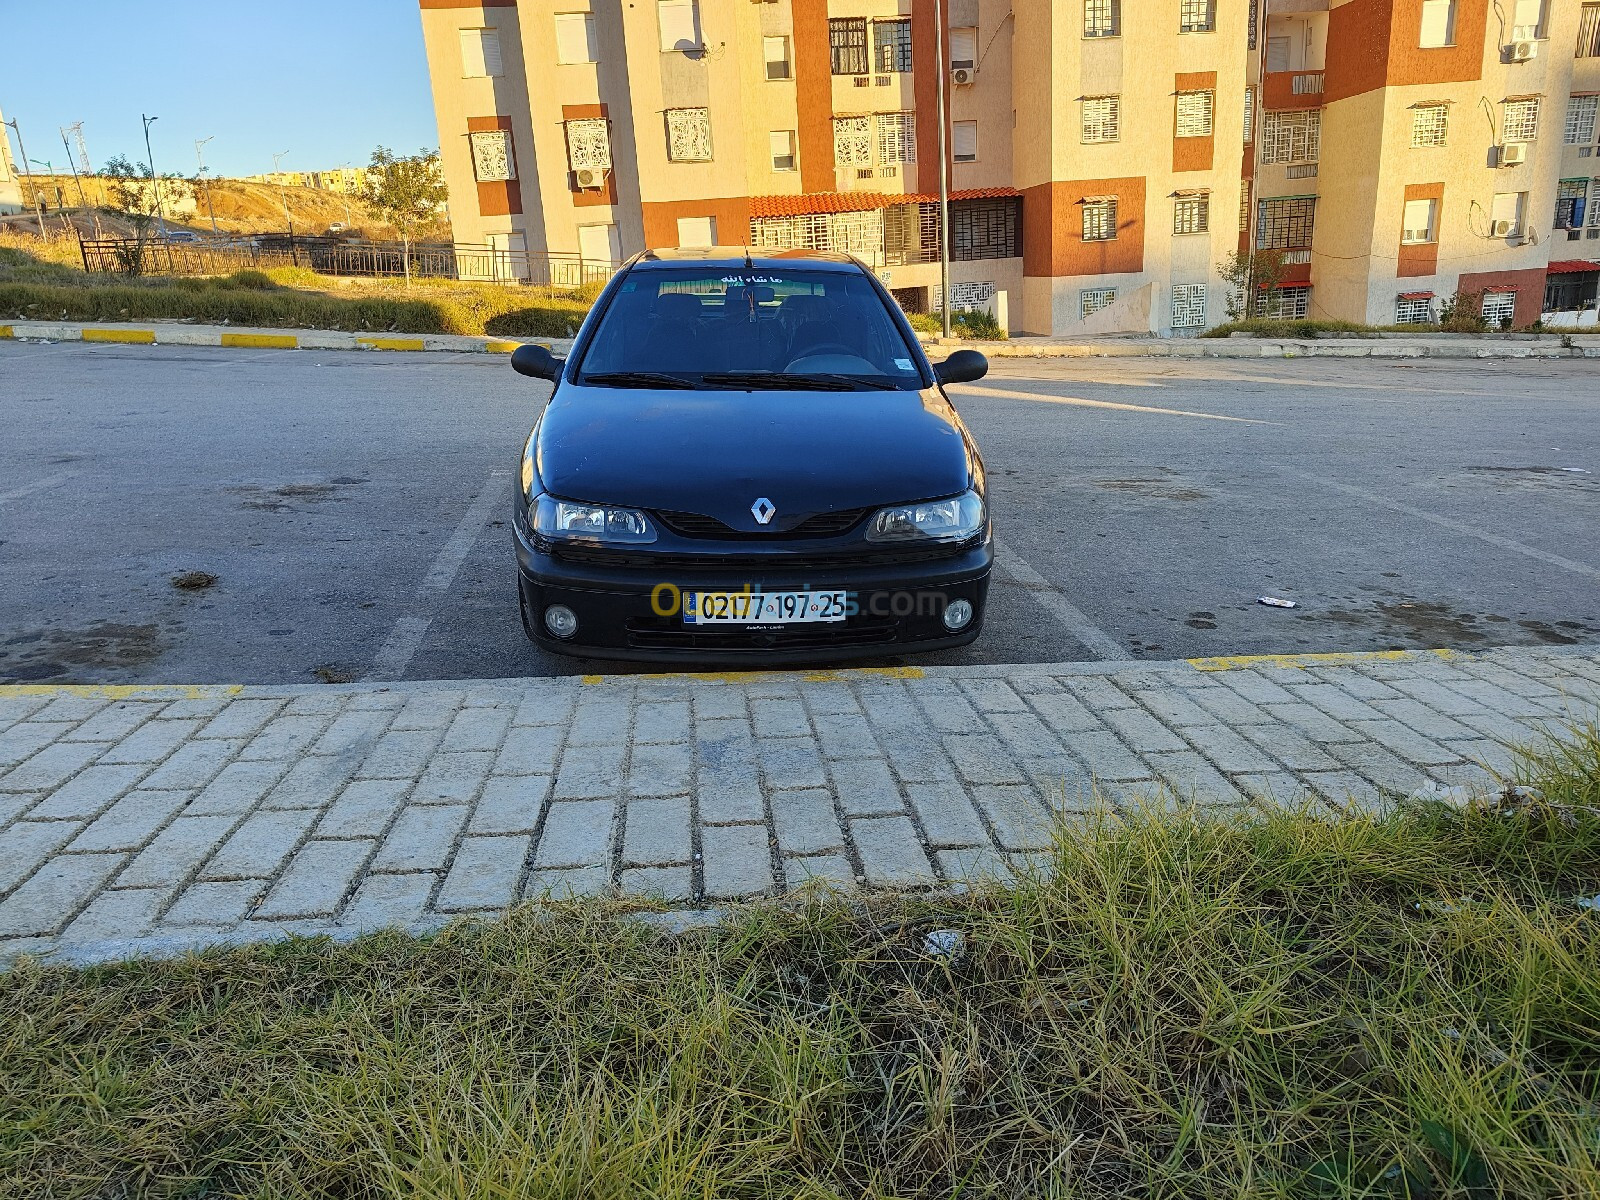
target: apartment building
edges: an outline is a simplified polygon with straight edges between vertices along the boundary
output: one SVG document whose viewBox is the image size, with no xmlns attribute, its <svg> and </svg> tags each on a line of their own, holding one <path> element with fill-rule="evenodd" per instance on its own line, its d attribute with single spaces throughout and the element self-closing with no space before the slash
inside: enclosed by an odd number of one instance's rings
<svg viewBox="0 0 1600 1200">
<path fill-rule="evenodd" d="M 1012 333 L 1195 332 L 1224 319 L 1228 301 L 1217 264 L 1251 244 L 1285 251 L 1287 285 L 1270 300 L 1273 312 L 1379 322 L 1428 320 L 1458 288 L 1484 292 L 1489 313 L 1527 324 L 1552 303 L 1592 301 L 1600 215 L 1595 102 L 1600 93 L 1600 3 L 1575 0 L 1235 0 L 419 0 L 456 240 L 499 249 L 516 274 L 615 263 L 644 248 L 721 243 L 848 250 L 868 260 L 909 310 L 938 308 L 939 87 L 947 99 L 952 305 L 1005 308 Z"/>
<path fill-rule="evenodd" d="M 0 216 L 15 214 L 24 211 L 22 189 L 13 160 L 9 142 L 9 130 L 0 124 Z"/>
</svg>

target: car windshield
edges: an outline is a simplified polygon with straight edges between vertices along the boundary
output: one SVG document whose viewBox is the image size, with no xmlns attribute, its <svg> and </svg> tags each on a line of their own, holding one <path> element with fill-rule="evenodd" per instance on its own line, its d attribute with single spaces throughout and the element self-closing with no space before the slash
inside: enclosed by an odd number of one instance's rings
<svg viewBox="0 0 1600 1200">
<path fill-rule="evenodd" d="M 735 262 L 676 269 L 650 268 L 630 270 L 602 317 L 581 363 L 580 384 L 620 387 L 687 386 L 773 390 L 918 390 L 924 384 L 909 345 L 871 281 L 862 272 L 751 267 Z"/>
</svg>

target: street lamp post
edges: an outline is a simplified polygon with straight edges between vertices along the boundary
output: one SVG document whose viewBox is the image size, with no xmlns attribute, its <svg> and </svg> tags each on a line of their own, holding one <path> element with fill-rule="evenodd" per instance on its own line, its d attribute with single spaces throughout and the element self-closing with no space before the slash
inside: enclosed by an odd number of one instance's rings
<svg viewBox="0 0 1600 1200">
<path fill-rule="evenodd" d="M 284 207 L 289 236 L 292 261 L 298 262 L 294 249 L 294 236 L 292 218 L 286 188 L 280 168 L 281 159 L 287 156 L 288 151 L 273 153 L 274 167 L 274 172 L 278 177 L 280 193 Z"/>
<path fill-rule="evenodd" d="M 19 151 L 22 157 L 24 169 L 31 181 L 33 173 L 31 169 L 17 118 L 4 123 L 14 131 L 17 137 Z M 41 237 L 48 241 L 49 235 L 45 225 L 43 210 L 37 182 L 32 182 L 37 219 Z"/>
<path fill-rule="evenodd" d="M 80 200 L 80 206 L 84 208 L 88 207 L 81 178 L 68 140 L 66 127 L 60 127 L 59 131 L 62 139 L 63 145 Z"/>
<path fill-rule="evenodd" d="M 938 138 L 940 262 L 942 337 L 949 338 L 952 330 L 949 267 L 950 256 L 946 90 L 949 73 L 949 66 L 944 49 L 944 0 L 935 0 L 936 70 Z"/>
<path fill-rule="evenodd" d="M 159 176 L 154 165 L 149 132 L 149 127 L 158 117 L 141 114 L 147 148 L 147 164 L 150 171 L 152 185 L 157 208 L 158 232 L 164 241 L 167 236 L 164 220 L 164 206 L 159 181 Z"/>
<path fill-rule="evenodd" d="M 195 141 L 199 175 L 206 195 L 208 213 L 215 238 L 219 233 L 212 203 L 209 187 L 209 181 L 206 177 L 207 169 L 203 160 L 203 148 L 215 135 Z"/>
</svg>

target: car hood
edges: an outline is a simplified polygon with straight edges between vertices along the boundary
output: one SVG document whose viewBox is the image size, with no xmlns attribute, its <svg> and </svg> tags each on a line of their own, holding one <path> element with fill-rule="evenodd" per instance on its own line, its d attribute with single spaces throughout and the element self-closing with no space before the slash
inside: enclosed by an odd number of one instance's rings
<svg viewBox="0 0 1600 1200">
<path fill-rule="evenodd" d="M 741 530 L 760 531 L 750 509 L 756 499 L 769 498 L 780 516 L 766 528 L 781 529 L 810 514 L 947 496 L 968 488 L 974 468 L 965 428 L 940 392 L 688 391 L 577 387 L 564 383 L 549 404 L 539 428 L 537 468 L 545 490 L 554 496 L 597 503 L 702 514 Z"/>
</svg>

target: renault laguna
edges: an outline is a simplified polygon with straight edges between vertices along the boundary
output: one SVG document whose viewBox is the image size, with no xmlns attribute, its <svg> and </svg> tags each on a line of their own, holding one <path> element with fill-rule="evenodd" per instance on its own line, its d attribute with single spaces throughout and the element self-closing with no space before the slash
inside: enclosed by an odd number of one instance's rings
<svg viewBox="0 0 1600 1200">
<path fill-rule="evenodd" d="M 522 623 L 529 638 L 550 651 L 604 658 L 768 663 L 888 656 L 967 645 L 981 630 L 993 552 L 983 462 L 972 436 L 944 392 L 945 385 L 979 379 L 988 368 L 982 355 L 965 349 L 931 365 L 900 308 L 874 274 L 850 256 L 820 252 L 720 248 L 649 252 L 627 262 L 601 293 L 565 360 L 534 344 L 517 348 L 511 363 L 520 374 L 552 381 L 555 390 L 524 446 L 514 516 Z"/>
</svg>

